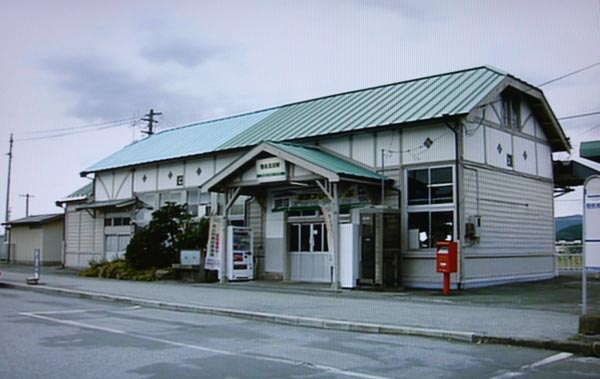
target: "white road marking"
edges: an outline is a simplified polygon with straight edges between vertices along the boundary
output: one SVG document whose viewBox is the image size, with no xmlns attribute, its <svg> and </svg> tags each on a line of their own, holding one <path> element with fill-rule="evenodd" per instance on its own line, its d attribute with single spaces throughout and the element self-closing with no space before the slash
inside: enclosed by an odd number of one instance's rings
<svg viewBox="0 0 600 379">
<path fill-rule="evenodd" d="M 71 314 L 82 313 L 101 311 L 104 312 L 108 310 L 105 308 L 101 308 L 99 309 L 83 309 L 65 310 L 45 311 L 41 311 L 25 312 L 20 314 L 28 313 L 26 314 L 45 315 Z M 135 306 L 119 308 L 115 308 L 115 310 L 110 311 L 132 310 L 136 310 L 141 308 L 141 306 Z"/>
<path fill-rule="evenodd" d="M 536 362 L 528 366 L 524 366 L 522 369 L 528 368 L 529 369 L 533 369 L 537 368 L 567 359 L 573 356 L 573 354 L 571 353 L 563 352 L 551 356 Z"/>
<path fill-rule="evenodd" d="M 561 352 L 535 362 L 531 364 L 522 366 L 519 371 L 514 371 L 505 373 L 501 375 L 493 377 L 489 379 L 507 379 L 517 377 L 524 375 L 529 371 L 535 369 L 558 362 L 564 360 L 568 359 L 573 356 L 573 353 Z"/>
<path fill-rule="evenodd" d="M 224 355 L 239 357 L 285 364 L 295 366 L 304 366 L 325 371 L 325 372 L 364 379 L 389 379 L 391 378 L 344 370 L 329 366 L 300 361 L 293 360 L 285 358 L 262 356 L 254 355 L 204 347 L 199 345 L 189 344 L 153 337 L 137 334 L 121 330 L 93 325 L 75 321 L 59 319 L 47 316 L 47 314 L 74 313 L 82 313 L 86 310 L 74 310 L 70 311 L 47 311 L 54 313 L 34 312 L 23 312 L 18 314 L 23 316 L 86 329 L 126 336 L 153 342 L 161 343 L 173 346 L 207 352 Z"/>
</svg>

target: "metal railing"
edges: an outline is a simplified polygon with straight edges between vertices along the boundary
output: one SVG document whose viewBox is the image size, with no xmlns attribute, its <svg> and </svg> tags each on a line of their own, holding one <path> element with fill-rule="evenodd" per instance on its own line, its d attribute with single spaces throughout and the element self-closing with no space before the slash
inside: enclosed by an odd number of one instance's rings
<svg viewBox="0 0 600 379">
<path fill-rule="evenodd" d="M 581 272 L 583 266 L 582 245 L 581 241 L 569 242 L 560 241 L 555 244 L 555 264 L 557 274 L 560 272 Z"/>
</svg>

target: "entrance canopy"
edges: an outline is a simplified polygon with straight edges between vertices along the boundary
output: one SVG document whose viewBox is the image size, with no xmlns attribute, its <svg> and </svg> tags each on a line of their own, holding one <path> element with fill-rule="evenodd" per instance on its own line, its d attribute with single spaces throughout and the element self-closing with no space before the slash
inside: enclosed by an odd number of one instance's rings
<svg viewBox="0 0 600 379">
<path fill-rule="evenodd" d="M 340 226 L 339 219 L 341 199 L 341 186 L 363 185 L 372 187 L 381 185 L 392 184 L 392 180 L 360 164 L 315 146 L 285 143 L 263 142 L 232 163 L 202 186 L 202 191 L 219 192 L 225 193 L 224 205 L 220 210 L 226 219 L 228 210 L 239 195 L 245 194 L 254 196 L 264 209 L 268 188 L 300 187 L 311 192 L 314 187 L 322 191 L 323 197 L 306 193 L 301 196 L 302 200 L 317 201 L 315 205 L 322 206 L 323 221 L 310 225 L 296 226 L 296 234 L 299 238 L 298 243 L 312 240 L 310 254 L 303 254 L 304 249 L 299 249 L 299 259 L 309 256 L 314 268 L 318 268 L 318 273 L 312 272 L 309 279 L 318 281 L 330 278 L 333 289 L 340 287 Z M 281 208 L 290 208 L 291 199 L 282 197 L 277 202 Z M 327 244 L 327 250 L 315 255 L 315 250 L 324 250 Z M 288 276 L 289 269 L 284 269 L 284 278 Z M 226 256 L 220 264 L 225 267 Z M 297 265 L 292 262 L 292 273 Z M 310 237 L 302 239 L 303 233 Z M 226 281 L 225 277 L 221 275 L 221 280 Z M 284 267 L 288 267 L 288 263 L 284 263 Z M 331 251 L 332 259 L 328 258 Z M 281 251 L 281 245 L 276 248 Z M 322 258 L 321 262 L 314 261 Z M 288 259 L 284 254 L 284 261 Z"/>
<path fill-rule="evenodd" d="M 319 147 L 297 144 L 271 142 L 267 141 L 255 147 L 205 183 L 202 187 L 203 191 L 218 192 L 225 192 L 234 186 L 242 189 L 250 187 L 264 187 L 275 184 L 283 184 L 300 185 L 304 182 L 313 181 L 317 179 L 327 179 L 330 183 L 349 182 L 377 185 L 383 183 L 388 186 L 393 180 L 352 161 L 323 150 Z"/>
</svg>

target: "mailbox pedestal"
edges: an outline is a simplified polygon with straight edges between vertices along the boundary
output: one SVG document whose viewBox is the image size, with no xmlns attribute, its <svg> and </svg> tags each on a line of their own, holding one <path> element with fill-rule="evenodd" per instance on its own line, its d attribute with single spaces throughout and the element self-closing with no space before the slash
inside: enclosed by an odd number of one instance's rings
<svg viewBox="0 0 600 379">
<path fill-rule="evenodd" d="M 444 274 L 443 283 L 443 295 L 449 295 L 451 282 L 450 277 L 451 273 L 457 273 L 457 263 L 458 247 L 457 242 L 452 241 L 448 242 L 437 242 L 436 261 L 436 271 Z"/>
</svg>

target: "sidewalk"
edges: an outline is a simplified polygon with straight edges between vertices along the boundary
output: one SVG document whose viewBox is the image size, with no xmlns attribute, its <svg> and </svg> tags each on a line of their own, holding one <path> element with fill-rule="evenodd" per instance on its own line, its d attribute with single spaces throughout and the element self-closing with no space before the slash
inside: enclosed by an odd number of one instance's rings
<svg viewBox="0 0 600 379">
<path fill-rule="evenodd" d="M 25 282 L 32 272 L 31 266 L 0 265 L 0 283 L 13 287 L 85 297 L 123 301 L 141 305 L 314 327 L 394 334 L 410 334 L 475 342 L 482 341 L 516 344 L 584 353 L 600 348 L 599 342 L 572 340 L 577 334 L 581 297 L 580 277 L 575 276 L 534 283 L 521 283 L 502 286 L 453 292 L 451 296 L 443 297 L 439 291 L 413 290 L 400 292 L 330 291 L 327 286 L 292 284 L 259 281 L 243 283 L 217 284 L 190 284 L 175 282 L 136 282 L 78 277 L 73 271 L 43 267 L 39 286 L 27 286 Z M 588 285 L 588 304 L 590 311 L 600 311 L 600 280 L 591 276 Z"/>
</svg>

